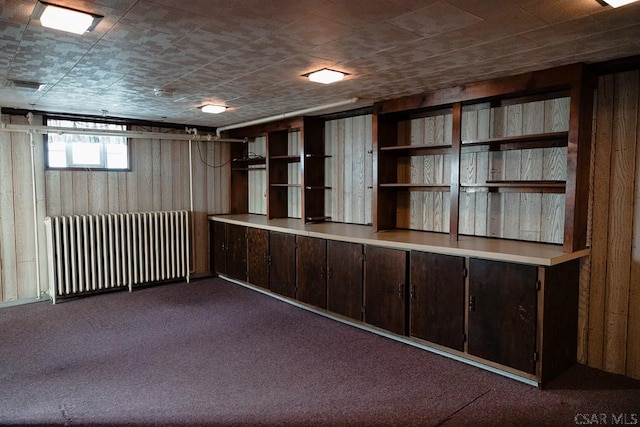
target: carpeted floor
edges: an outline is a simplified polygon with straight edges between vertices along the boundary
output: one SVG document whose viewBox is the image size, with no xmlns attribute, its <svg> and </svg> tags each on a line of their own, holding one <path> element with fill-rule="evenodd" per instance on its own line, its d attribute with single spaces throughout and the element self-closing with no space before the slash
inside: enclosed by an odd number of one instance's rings
<svg viewBox="0 0 640 427">
<path fill-rule="evenodd" d="M 117 425 L 392 425 L 404 426 L 511 425 L 560 425 L 593 424 L 593 416 L 609 424 L 640 423 L 640 382 L 578 365 L 543 390 L 327 319 L 245 288 L 219 279 L 208 279 L 189 284 L 179 283 L 83 298 L 58 304 L 42 303 L 0 309 L 0 424 Z"/>
</svg>

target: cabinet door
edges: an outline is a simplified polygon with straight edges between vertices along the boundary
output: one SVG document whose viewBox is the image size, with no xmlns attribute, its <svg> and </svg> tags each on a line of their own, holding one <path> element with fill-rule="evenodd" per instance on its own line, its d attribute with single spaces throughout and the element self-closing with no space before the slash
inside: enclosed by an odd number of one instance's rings
<svg viewBox="0 0 640 427">
<path fill-rule="evenodd" d="M 464 348 L 464 312 L 465 308 L 464 299 L 464 258 L 459 257 L 412 251 L 410 257 L 410 335 L 430 341 L 462 352 Z"/>
<path fill-rule="evenodd" d="M 407 255 L 406 251 L 370 246 L 366 246 L 365 271 L 365 322 L 401 335 L 406 334 L 406 269 Z"/>
<path fill-rule="evenodd" d="M 247 277 L 247 227 L 233 224 L 227 224 L 227 272 L 230 277 L 240 280 L 246 281 Z"/>
<path fill-rule="evenodd" d="M 268 262 L 269 248 L 269 231 L 255 228 L 249 228 L 247 234 L 248 249 L 247 262 L 247 281 L 252 284 L 269 290 L 269 266 Z"/>
<path fill-rule="evenodd" d="M 529 373 L 535 373 L 535 363 L 534 356 L 536 341 L 537 299 L 537 266 L 476 259 L 471 258 L 469 270 L 469 302 L 468 353 Z"/>
<path fill-rule="evenodd" d="M 296 270 L 295 265 L 295 235 L 277 232 L 270 232 L 269 241 L 269 254 L 271 261 L 270 268 L 270 290 L 287 297 L 295 298 L 295 274 Z"/>
<path fill-rule="evenodd" d="M 227 242 L 226 229 L 226 224 L 221 222 L 215 221 L 212 226 L 213 228 L 213 239 L 211 245 L 214 266 L 213 267 L 214 272 L 221 274 L 227 274 L 226 249 Z"/>
<path fill-rule="evenodd" d="M 327 289 L 326 282 L 326 241 L 323 239 L 301 236 L 297 236 L 297 246 L 296 251 L 297 287 L 296 294 L 298 300 L 322 308 L 326 308 Z"/>
<path fill-rule="evenodd" d="M 327 244 L 327 307 L 330 311 L 358 320 L 363 320 L 363 246 L 359 244 L 329 240 Z"/>
</svg>

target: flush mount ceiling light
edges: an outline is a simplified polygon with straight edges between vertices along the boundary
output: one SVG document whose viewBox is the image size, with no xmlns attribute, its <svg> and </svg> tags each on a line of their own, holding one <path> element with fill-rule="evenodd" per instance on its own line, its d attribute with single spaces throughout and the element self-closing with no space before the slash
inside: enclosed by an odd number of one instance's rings
<svg viewBox="0 0 640 427">
<path fill-rule="evenodd" d="M 601 4 L 605 5 L 609 5 L 615 8 L 623 6 L 637 1 L 639 0 L 598 0 Z"/>
<path fill-rule="evenodd" d="M 102 17 L 85 12 L 80 11 L 39 1 L 34 10 L 33 17 L 40 20 L 41 24 L 45 27 L 78 34 L 83 34 L 94 29 Z"/>
<path fill-rule="evenodd" d="M 226 111 L 227 107 L 225 106 L 208 104 L 201 107 L 200 108 L 202 112 L 214 114 L 218 114 L 223 112 Z"/>
<path fill-rule="evenodd" d="M 346 73 L 328 69 L 325 68 L 305 75 L 310 81 L 319 83 L 328 84 L 343 80 L 346 74 Z"/>
</svg>

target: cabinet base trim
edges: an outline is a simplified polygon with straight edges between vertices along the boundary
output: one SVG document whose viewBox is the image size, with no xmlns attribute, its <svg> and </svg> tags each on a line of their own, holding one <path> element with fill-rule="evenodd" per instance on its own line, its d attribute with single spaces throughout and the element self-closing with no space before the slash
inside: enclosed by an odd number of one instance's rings
<svg viewBox="0 0 640 427">
<path fill-rule="evenodd" d="M 391 333 L 382 329 L 347 318 L 291 299 L 274 293 L 270 291 L 220 274 L 218 277 L 227 281 L 244 287 L 289 304 L 353 327 L 385 337 L 441 356 L 467 364 L 535 387 L 541 387 L 541 382 L 490 366 L 477 361 L 473 360 L 435 348 L 423 343 L 415 341 L 409 338 Z"/>
</svg>

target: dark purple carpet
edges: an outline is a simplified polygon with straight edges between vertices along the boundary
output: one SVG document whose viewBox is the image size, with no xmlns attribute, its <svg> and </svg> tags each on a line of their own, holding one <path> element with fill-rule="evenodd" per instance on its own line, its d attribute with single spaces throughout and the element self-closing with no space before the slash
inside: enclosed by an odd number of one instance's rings
<svg viewBox="0 0 640 427">
<path fill-rule="evenodd" d="M 612 423 L 621 415 L 640 424 L 640 382 L 577 365 L 543 391 L 518 382 L 321 317 L 221 279 L 208 279 L 188 284 L 180 283 L 112 293 L 63 302 L 55 306 L 43 303 L 0 309 L 0 424 L 133 425 L 431 425 L 572 425 L 596 414 Z"/>
</svg>

